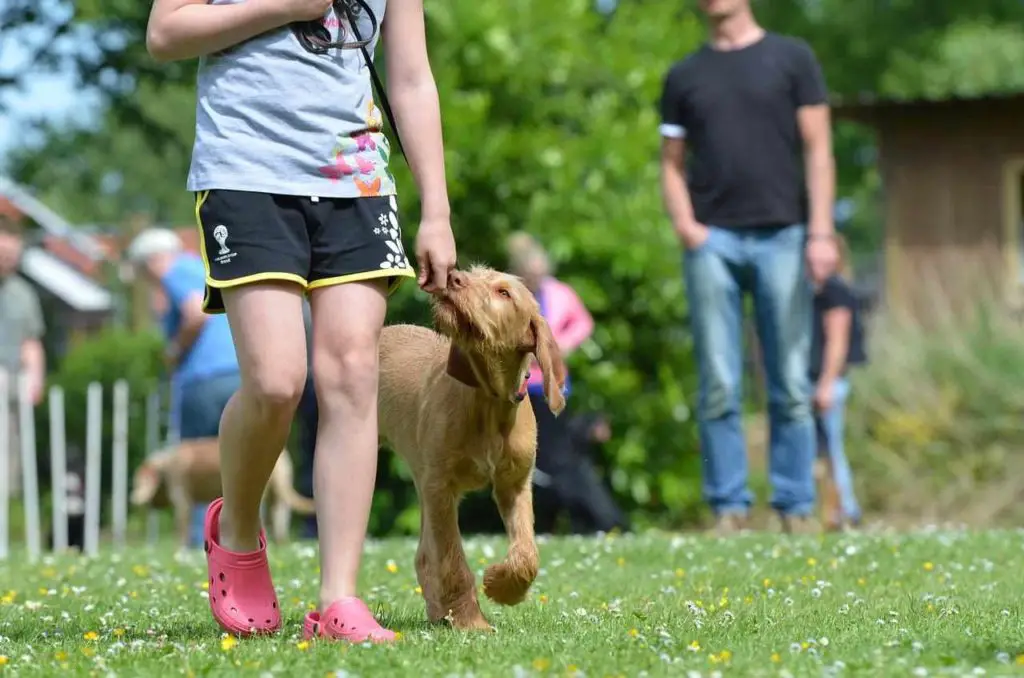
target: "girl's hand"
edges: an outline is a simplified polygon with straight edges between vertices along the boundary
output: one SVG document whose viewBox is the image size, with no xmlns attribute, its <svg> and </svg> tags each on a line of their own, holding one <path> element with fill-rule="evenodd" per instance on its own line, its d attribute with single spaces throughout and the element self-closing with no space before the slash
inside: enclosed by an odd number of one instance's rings
<svg viewBox="0 0 1024 678">
<path fill-rule="evenodd" d="M 418 284 L 425 292 L 434 293 L 447 289 L 449 273 L 456 267 L 456 247 L 449 219 L 445 218 L 435 218 L 422 220 L 416 237 L 415 250 L 419 269 Z"/>
</svg>

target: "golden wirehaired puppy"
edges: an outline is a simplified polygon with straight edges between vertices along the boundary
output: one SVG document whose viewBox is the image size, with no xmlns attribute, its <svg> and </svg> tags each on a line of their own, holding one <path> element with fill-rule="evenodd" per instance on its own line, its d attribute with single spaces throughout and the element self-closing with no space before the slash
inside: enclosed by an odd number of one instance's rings
<svg viewBox="0 0 1024 678">
<path fill-rule="evenodd" d="M 531 481 L 537 446 L 536 420 L 526 392 L 526 378 L 532 354 L 543 372 L 545 398 L 556 415 L 564 408 L 565 367 L 558 348 L 532 294 L 516 277 L 483 267 L 453 272 L 448 290 L 433 300 L 434 323 L 441 334 L 419 326 L 399 325 L 384 327 L 380 348 L 379 426 L 381 437 L 410 465 L 421 506 L 421 535 L 416 560 L 417 577 L 425 599 L 428 618 L 434 622 L 447 621 L 457 629 L 491 629 L 478 603 L 474 576 L 466 560 L 457 519 L 457 507 L 464 493 L 490 485 L 510 541 L 506 560 L 488 567 L 484 577 L 484 594 L 498 604 L 515 605 L 524 599 L 538 572 L 539 560 L 535 539 Z"/>
</svg>

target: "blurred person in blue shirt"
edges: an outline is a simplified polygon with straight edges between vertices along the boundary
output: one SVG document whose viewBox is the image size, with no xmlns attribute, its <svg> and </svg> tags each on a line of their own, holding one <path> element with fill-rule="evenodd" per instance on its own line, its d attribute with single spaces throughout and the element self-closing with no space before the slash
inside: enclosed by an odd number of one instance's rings
<svg viewBox="0 0 1024 678">
<path fill-rule="evenodd" d="M 147 278 L 160 286 L 167 299 L 167 309 L 162 320 L 163 330 L 167 339 L 166 358 L 172 381 L 172 419 L 176 424 L 178 438 L 182 440 L 217 436 L 222 413 L 230 397 L 240 386 L 240 374 L 229 325 L 225 315 L 207 315 L 202 311 L 206 269 L 199 256 L 185 251 L 180 239 L 171 229 L 151 228 L 139 233 L 128 248 L 127 260 Z M 194 508 L 191 542 L 195 547 L 202 543 L 202 527 L 206 507 L 201 505 Z"/>
</svg>

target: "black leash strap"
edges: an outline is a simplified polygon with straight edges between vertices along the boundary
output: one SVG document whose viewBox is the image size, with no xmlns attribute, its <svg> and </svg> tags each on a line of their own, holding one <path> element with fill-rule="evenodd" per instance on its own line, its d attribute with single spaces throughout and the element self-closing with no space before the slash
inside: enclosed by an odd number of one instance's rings
<svg viewBox="0 0 1024 678">
<path fill-rule="evenodd" d="M 335 42 L 331 41 L 329 32 L 320 21 L 301 22 L 292 25 L 292 29 L 303 48 L 314 54 L 326 54 L 331 48 L 344 49 L 359 49 L 370 72 L 372 81 L 380 101 L 381 107 L 392 129 L 397 147 L 404 157 L 405 152 L 394 116 L 385 89 L 373 62 L 368 46 L 379 29 L 379 22 L 364 0 L 355 0 L 368 15 L 372 26 L 370 36 L 364 40 L 359 32 L 356 19 L 347 0 L 335 0 L 333 4 L 335 15 L 340 18 L 342 14 L 347 19 L 356 41 L 347 43 L 343 41 Z"/>
</svg>

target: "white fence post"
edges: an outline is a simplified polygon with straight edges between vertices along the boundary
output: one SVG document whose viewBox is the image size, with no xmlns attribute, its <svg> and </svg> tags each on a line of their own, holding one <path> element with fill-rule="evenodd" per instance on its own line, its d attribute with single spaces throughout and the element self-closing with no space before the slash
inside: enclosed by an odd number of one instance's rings
<svg viewBox="0 0 1024 678">
<path fill-rule="evenodd" d="M 147 456 L 153 455 L 159 447 L 160 433 L 161 401 L 158 386 L 147 396 L 146 421 L 146 450 Z M 151 544 L 155 544 L 159 538 L 159 515 L 155 509 L 149 509 L 147 519 L 147 541 Z"/>
<path fill-rule="evenodd" d="M 103 391 L 102 384 L 95 382 L 89 384 L 87 394 L 87 423 L 85 491 L 86 495 L 84 549 L 86 555 L 93 556 L 98 553 L 100 525 L 101 475 L 102 421 Z"/>
<path fill-rule="evenodd" d="M 64 403 L 64 391 L 60 386 L 54 386 L 49 389 L 49 406 L 50 444 L 53 523 L 53 550 L 57 552 L 65 551 L 68 547 L 67 473 L 65 416 Z"/>
<path fill-rule="evenodd" d="M 10 491 L 9 475 L 11 470 L 10 429 L 10 386 L 8 374 L 0 368 L 0 463 L 2 467 L 0 471 L 0 560 L 7 559 L 9 552 L 10 537 L 9 528 L 9 513 Z"/>
<path fill-rule="evenodd" d="M 113 449 L 112 490 L 113 540 L 116 548 L 123 548 L 125 544 L 127 528 L 128 489 L 128 425 L 129 387 L 127 381 L 119 380 L 114 384 L 113 395 Z"/>
<path fill-rule="evenodd" d="M 26 548 L 29 562 L 37 562 L 41 552 L 41 529 L 35 430 L 34 407 L 29 390 L 30 384 L 26 373 L 19 374 L 18 389 L 19 438 L 21 444 L 22 488 Z"/>
</svg>

